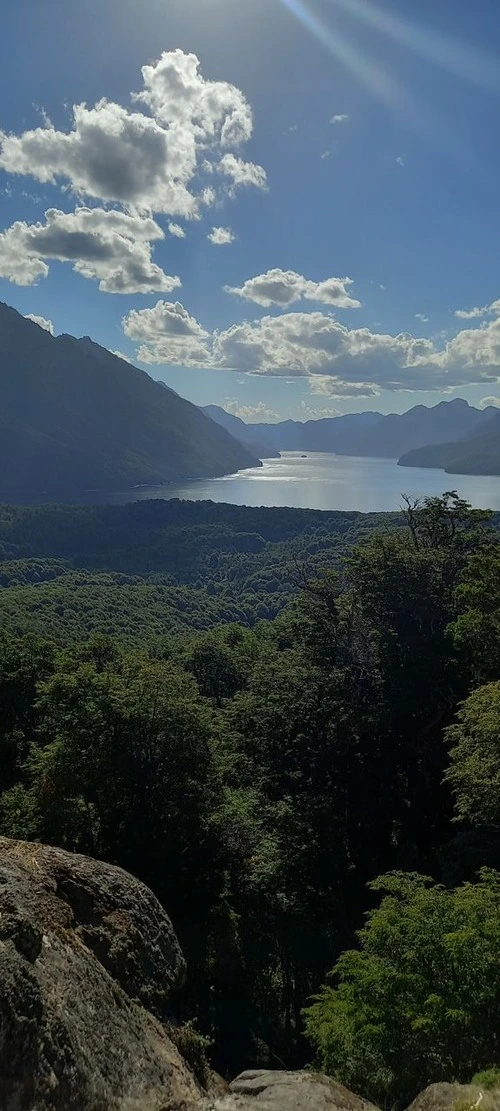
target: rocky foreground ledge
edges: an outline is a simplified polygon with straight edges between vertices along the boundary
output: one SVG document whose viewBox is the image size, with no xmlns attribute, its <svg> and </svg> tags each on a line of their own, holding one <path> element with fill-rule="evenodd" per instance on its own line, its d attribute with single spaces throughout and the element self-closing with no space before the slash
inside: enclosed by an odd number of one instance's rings
<svg viewBox="0 0 500 1111">
<path fill-rule="evenodd" d="M 169 918 L 148 888 L 121 869 L 45 846 L 0 838 L 0 1111 L 332 1111 L 374 1111 L 371 1105 L 333 1081 L 309 1072 L 245 1072 L 228 1087 L 214 1077 L 203 1089 L 176 1047 L 160 1018 L 166 1018 L 170 994 L 183 985 L 186 965 Z M 412 1111 L 470 1111 L 481 1104 L 481 1111 L 500 1106 L 490 1092 L 484 1100 L 478 1089 L 436 1084 L 413 1103 Z"/>
</svg>

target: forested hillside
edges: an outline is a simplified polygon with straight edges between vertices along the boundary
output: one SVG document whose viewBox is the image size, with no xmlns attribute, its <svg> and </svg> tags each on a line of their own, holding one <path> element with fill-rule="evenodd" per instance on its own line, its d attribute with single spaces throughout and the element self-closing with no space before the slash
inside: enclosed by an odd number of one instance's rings
<svg viewBox="0 0 500 1111">
<path fill-rule="evenodd" d="M 273 619 L 298 591 L 303 571 L 331 565 L 363 535 L 381 524 L 380 515 L 286 509 L 261 509 L 218 504 L 158 500 L 119 506 L 62 507 L 56 506 L 22 507 L 0 506 L 0 621 L 11 633 L 48 633 L 56 642 L 69 643 L 95 631 L 118 636 L 133 644 L 149 643 L 183 629 L 204 629 L 233 620 L 252 627 L 260 619 Z M 383 516 L 386 527 L 397 526 L 398 514 Z"/>
<path fill-rule="evenodd" d="M 0 418 L 0 483 L 3 491 L 32 495 L 36 492 L 69 493 L 91 489 L 124 489 L 140 484 L 159 484 L 177 479 L 225 474 L 258 464 L 257 458 L 192 404 L 171 390 L 164 389 L 150 376 L 86 337 L 80 340 L 68 335 L 54 336 L 5 304 L 0 303 L 0 384 L 2 399 Z"/>
<path fill-rule="evenodd" d="M 120 864 L 151 886 L 170 913 L 189 965 L 188 981 L 176 1003 L 178 1019 L 190 1023 L 191 1039 L 226 1074 L 248 1067 L 320 1066 L 384 1108 L 403 1108 L 432 1080 L 463 1079 L 500 1066 L 500 549 L 490 516 L 447 494 L 388 517 L 152 502 L 120 508 L 3 508 L 0 513 L 0 598 L 3 608 L 0 642 L 0 834 L 54 844 Z M 182 593 L 200 606 L 197 619 L 187 609 L 176 627 Z"/>
</svg>

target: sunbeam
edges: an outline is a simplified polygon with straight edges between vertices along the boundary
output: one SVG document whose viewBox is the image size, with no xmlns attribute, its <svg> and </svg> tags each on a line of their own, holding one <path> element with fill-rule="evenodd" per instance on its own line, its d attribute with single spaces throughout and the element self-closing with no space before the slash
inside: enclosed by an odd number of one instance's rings
<svg viewBox="0 0 500 1111">
<path fill-rule="evenodd" d="M 376 30 L 416 53 L 426 60 L 437 65 L 451 74 L 488 91 L 500 92 L 500 65 L 498 60 L 483 52 L 459 42 L 448 35 L 408 21 L 396 16 L 369 0 L 331 0 L 333 6 L 362 21 Z"/>
<path fill-rule="evenodd" d="M 385 71 L 350 42 L 346 38 L 337 28 L 333 29 L 311 9 L 304 0 L 282 0 L 283 4 L 324 47 L 340 62 L 344 65 L 366 86 L 377 95 L 388 102 L 397 103 L 401 98 L 402 90 Z"/>
<path fill-rule="evenodd" d="M 282 5 L 305 27 L 338 62 L 344 66 L 371 92 L 384 102 L 412 131 L 435 149 L 460 163 L 467 159 L 467 152 L 452 121 L 443 119 L 436 104 L 426 107 L 420 95 L 418 105 L 410 92 L 375 61 L 371 53 L 364 52 L 336 26 L 332 26 L 335 10 L 351 16 L 401 45 L 411 47 L 429 60 L 438 63 L 448 71 L 465 76 L 476 84 L 500 88 L 500 78 L 490 59 L 486 59 L 482 75 L 482 58 L 477 51 L 470 51 L 437 33 L 418 28 L 381 10 L 368 0 L 330 0 L 332 16 L 328 22 L 314 11 L 309 0 L 281 0 Z M 372 54 L 376 54 L 375 42 Z"/>
</svg>

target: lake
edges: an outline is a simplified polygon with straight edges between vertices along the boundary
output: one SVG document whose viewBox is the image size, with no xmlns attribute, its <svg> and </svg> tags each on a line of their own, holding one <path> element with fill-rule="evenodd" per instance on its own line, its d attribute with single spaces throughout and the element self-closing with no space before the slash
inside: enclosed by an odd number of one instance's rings
<svg viewBox="0 0 500 1111">
<path fill-rule="evenodd" d="M 398 467 L 395 460 L 338 456 L 326 453 L 308 453 L 305 458 L 298 452 L 283 452 L 281 458 L 264 460 L 263 468 L 253 468 L 220 478 L 191 481 L 159 487 L 144 487 L 127 493 L 99 497 L 99 501 L 108 501 L 121 504 L 131 500 L 150 498 L 204 500 L 254 506 L 283 506 L 324 510 L 392 511 L 400 507 L 402 493 L 422 496 L 442 493 L 448 489 L 455 489 L 476 508 L 500 509 L 500 477 L 447 475 L 443 470 Z"/>
<path fill-rule="evenodd" d="M 32 504 L 50 501 L 71 504 L 122 504 L 145 499 L 164 499 L 206 500 L 252 506 L 306 508 L 322 510 L 356 510 L 364 512 L 390 511 L 400 509 L 402 493 L 418 496 L 441 494 L 448 489 L 455 489 L 476 508 L 500 509 L 500 477 L 446 475 L 442 470 L 398 467 L 395 460 L 339 456 L 327 453 L 282 452 L 281 458 L 265 459 L 261 468 L 252 468 L 224 477 L 201 480 L 193 480 L 159 486 L 144 486 L 121 492 L 93 491 L 71 495 L 20 496 L 0 492 L 0 502 Z"/>
</svg>

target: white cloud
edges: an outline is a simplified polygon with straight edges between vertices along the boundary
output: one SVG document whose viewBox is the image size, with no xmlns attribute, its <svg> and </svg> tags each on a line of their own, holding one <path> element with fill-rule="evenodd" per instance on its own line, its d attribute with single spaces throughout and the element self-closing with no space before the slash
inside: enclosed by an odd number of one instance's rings
<svg viewBox="0 0 500 1111">
<path fill-rule="evenodd" d="M 306 401 L 302 400 L 299 407 L 300 411 L 299 416 L 300 420 L 315 420 L 333 417 L 340 415 L 340 410 L 330 406 L 321 408 L 310 406 Z"/>
<path fill-rule="evenodd" d="M 114 210 L 80 207 L 70 214 L 51 208 L 45 214 L 45 223 L 28 224 L 25 220 L 17 222 L 0 234 L 0 276 L 20 285 L 30 285 L 48 274 L 46 259 L 71 262 L 75 271 L 85 277 L 99 281 L 100 290 L 111 293 L 127 293 L 170 292 L 181 285 L 180 278 L 167 274 L 151 260 L 152 241 L 163 239 L 165 233 L 153 219 Z"/>
<path fill-rule="evenodd" d="M 339 278 L 332 277 L 320 282 L 314 282 L 293 271 L 286 271 L 276 268 L 248 280 L 240 287 L 224 287 L 227 292 L 267 308 L 276 305 L 284 308 L 301 300 L 309 300 L 343 309 L 360 307 L 360 302 L 352 298 L 348 291 L 353 282 L 349 277 Z"/>
<path fill-rule="evenodd" d="M 227 412 L 232 414 L 247 422 L 275 422 L 282 419 L 278 413 L 266 406 L 264 402 L 260 401 L 255 406 L 242 404 L 236 399 L 225 398 L 223 402 L 223 407 Z"/>
<path fill-rule="evenodd" d="M 482 409 L 492 406 L 500 408 L 500 396 L 486 396 L 479 401 L 479 407 Z"/>
<path fill-rule="evenodd" d="M 330 158 L 332 154 L 332 150 L 325 150 L 320 156 L 322 160 L 326 160 Z"/>
<path fill-rule="evenodd" d="M 500 381 L 500 317 L 481 328 L 461 331 L 440 349 L 432 340 L 403 333 L 396 335 L 373 333 L 367 328 L 349 329 L 329 315 L 319 312 L 292 312 L 236 324 L 222 331 L 208 332 L 180 305 L 159 301 L 153 309 L 133 310 L 124 319 L 124 333 L 141 344 L 137 357 L 150 364 L 172 364 L 231 370 L 246 374 L 307 379 L 314 392 L 331 397 L 373 396 L 382 391 L 447 390 L 469 384 Z"/>
<path fill-rule="evenodd" d="M 223 147 L 237 146 L 251 138 L 253 126 L 251 109 L 242 91 L 225 82 L 205 80 L 199 72 L 199 60 L 195 54 L 187 54 L 180 49 L 170 52 L 165 52 L 155 64 L 142 67 L 144 90 L 133 98 L 146 104 L 156 119 L 170 128 L 178 126 L 194 130 L 196 134 L 207 140 L 216 138 Z"/>
<path fill-rule="evenodd" d="M 77 195 L 121 204 L 125 207 L 192 218 L 197 216 L 200 203 L 208 203 L 204 183 L 199 180 L 202 168 L 212 162 L 232 178 L 233 190 L 240 184 L 262 186 L 265 182 L 265 170 L 239 159 L 234 152 L 251 137 L 253 125 L 251 109 L 242 91 L 225 82 L 207 80 L 199 73 L 199 61 L 195 55 L 176 50 L 163 53 L 157 63 L 142 67 L 143 90 L 131 96 L 137 107 L 133 110 L 103 98 L 90 108 L 84 102 L 73 106 L 73 126 L 69 132 L 58 131 L 47 119 L 46 125 L 16 135 L 0 132 L 0 168 L 12 174 L 28 175 L 44 183 L 66 182 Z"/>
<path fill-rule="evenodd" d="M 487 316 L 493 316 L 500 315 L 500 300 L 497 300 L 488 305 L 481 307 L 475 307 L 469 310 L 456 310 L 454 313 L 455 317 L 466 320 L 477 319 L 481 319 Z"/>
<path fill-rule="evenodd" d="M 123 319 L 123 330 L 127 337 L 140 343 L 137 355 L 138 360 L 150 364 L 165 364 L 193 366 L 210 364 L 209 335 L 179 302 L 158 301 L 153 308 L 141 310 L 131 310 Z"/>
<path fill-rule="evenodd" d="M 329 375 L 315 374 L 308 378 L 308 386 L 310 391 L 313 395 L 328 398 L 338 399 L 343 398 L 364 398 L 376 396 L 380 391 L 377 387 L 369 383 L 343 383 Z"/>
<path fill-rule="evenodd" d="M 330 123 L 333 125 L 338 125 L 346 122 L 350 119 L 348 114 L 336 114 L 331 117 Z"/>
<path fill-rule="evenodd" d="M 132 365 L 132 360 L 129 356 L 118 350 L 109 349 L 110 353 L 123 360 Z"/>
<path fill-rule="evenodd" d="M 29 314 L 25 314 L 27 319 L 29 319 L 40 327 L 48 332 L 53 336 L 54 334 L 54 326 L 51 320 L 35 314 L 28 313 Z"/>
<path fill-rule="evenodd" d="M 470 310 L 455 310 L 454 315 L 458 318 L 466 320 L 477 319 L 483 318 L 488 313 L 488 306 L 476 307 Z"/>
<path fill-rule="evenodd" d="M 266 188 L 267 184 L 267 176 L 265 170 L 260 166 L 251 162 L 246 162 L 232 154 L 227 154 L 219 161 L 218 168 L 220 173 L 230 178 L 234 187 L 239 186 L 252 186 L 262 189 Z"/>
<path fill-rule="evenodd" d="M 430 319 L 428 316 L 423 313 L 416 313 L 414 318 L 418 320 L 422 323 L 428 323 Z"/>
<path fill-rule="evenodd" d="M 214 227 L 207 237 L 212 244 L 218 246 L 229 245 L 235 240 L 235 236 L 231 229 L 220 227 Z"/>
<path fill-rule="evenodd" d="M 185 238 L 186 234 L 182 226 L 174 222 L 170 221 L 168 225 L 168 229 L 171 235 L 177 238 Z"/>
<path fill-rule="evenodd" d="M 396 162 L 399 166 L 403 167 L 405 166 L 405 162 L 404 157 L 400 155 L 396 158 Z"/>
</svg>

